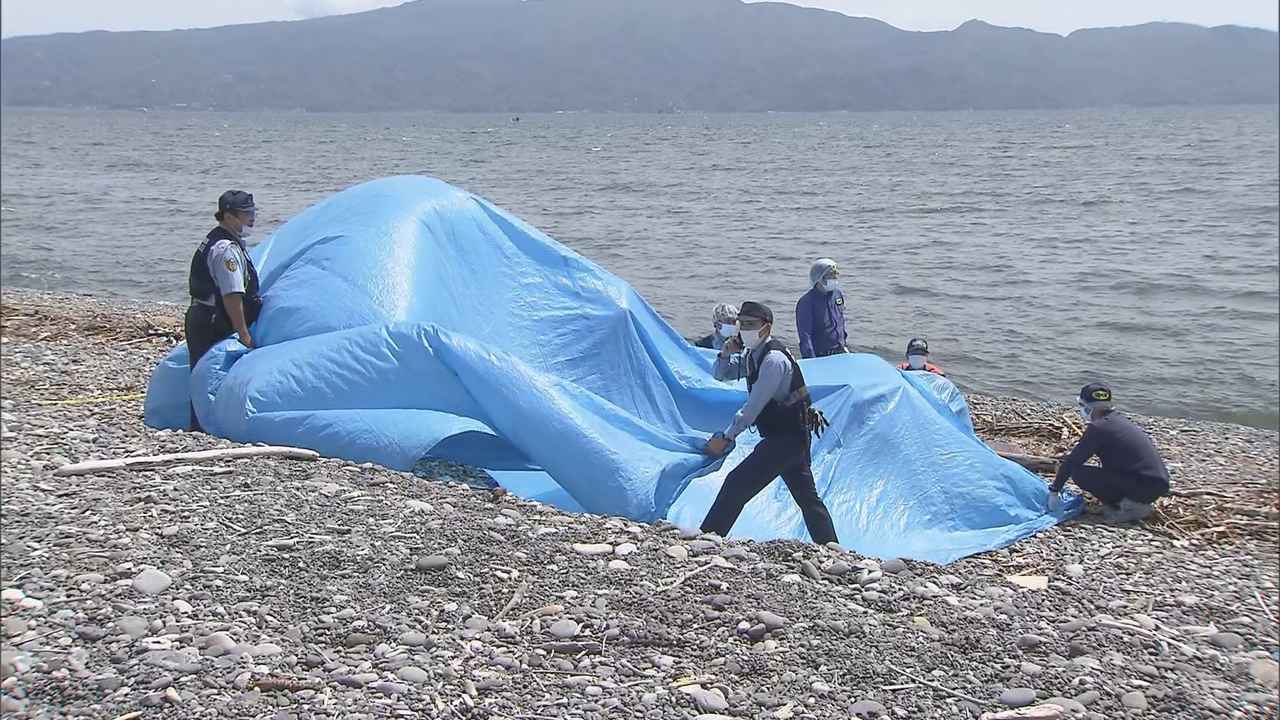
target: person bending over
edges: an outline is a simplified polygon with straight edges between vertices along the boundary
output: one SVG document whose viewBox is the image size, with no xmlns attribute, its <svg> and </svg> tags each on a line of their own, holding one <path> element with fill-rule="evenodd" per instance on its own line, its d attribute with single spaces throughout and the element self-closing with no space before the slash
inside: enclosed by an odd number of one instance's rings
<svg viewBox="0 0 1280 720">
<path fill-rule="evenodd" d="M 1096 497 L 1104 506 L 1104 517 L 1111 522 L 1135 522 L 1152 513 L 1154 501 L 1170 492 L 1170 475 L 1152 441 L 1145 431 L 1114 408 L 1112 391 L 1106 384 L 1094 383 L 1082 388 L 1078 400 L 1079 412 L 1088 425 L 1079 442 L 1061 462 L 1049 496 L 1049 510 L 1056 510 L 1061 500 L 1060 493 L 1069 478 L 1082 490 Z M 1094 456 L 1098 457 L 1101 468 L 1084 464 Z"/>
</svg>

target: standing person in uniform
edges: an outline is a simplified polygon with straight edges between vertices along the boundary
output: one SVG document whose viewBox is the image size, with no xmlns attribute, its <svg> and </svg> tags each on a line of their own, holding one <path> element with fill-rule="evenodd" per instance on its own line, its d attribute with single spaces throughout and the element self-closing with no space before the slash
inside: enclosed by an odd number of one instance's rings
<svg viewBox="0 0 1280 720">
<path fill-rule="evenodd" d="M 811 289 L 802 296 L 796 305 L 796 322 L 801 354 L 803 358 L 823 357 L 847 352 L 847 331 L 844 313 L 845 297 L 839 286 L 839 268 L 833 259 L 820 258 L 812 265 L 809 275 Z"/>
<path fill-rule="evenodd" d="M 1168 470 L 1149 436 L 1137 425 L 1114 409 L 1112 391 L 1105 384 L 1096 383 L 1084 386 L 1078 398 L 1078 408 L 1087 425 L 1085 432 L 1075 447 L 1061 462 L 1048 499 L 1049 511 L 1056 510 L 1061 500 L 1060 493 L 1069 478 L 1104 504 L 1104 517 L 1111 522 L 1131 522 L 1143 519 L 1152 512 L 1155 500 L 1169 493 L 1170 481 Z M 1101 468 L 1084 464 L 1095 455 L 1100 459 Z"/>
<path fill-rule="evenodd" d="M 902 371 L 925 371 L 945 377 L 946 373 L 938 366 L 929 362 L 929 349 L 927 341 L 921 338 L 913 338 L 909 341 L 906 351 L 906 362 L 898 364 L 898 369 Z"/>
<path fill-rule="evenodd" d="M 712 456 L 723 456 L 738 435 L 754 424 L 762 437 L 749 456 L 730 472 L 701 526 L 701 530 L 727 536 L 746 503 L 780 475 L 800 508 L 813 543 L 837 542 L 836 532 L 828 510 L 817 492 L 810 464 L 810 399 L 800 367 L 781 343 L 771 338 L 773 315 L 770 309 L 759 303 L 745 302 L 739 310 L 740 341 L 726 344 L 716 361 L 715 376 L 722 380 L 732 378 L 745 365 L 749 398 L 725 431 L 716 433 L 707 443 L 704 452 Z M 734 354 L 740 348 L 744 350 L 742 357 Z"/>
<path fill-rule="evenodd" d="M 725 303 L 719 303 L 713 309 L 713 332 L 701 338 L 695 343 L 697 347 L 720 350 L 724 345 L 726 341 L 738 335 L 737 323 L 738 309 L 733 305 Z"/>
<path fill-rule="evenodd" d="M 210 231 L 193 256 L 189 273 L 189 289 L 191 303 L 186 313 L 184 325 L 189 356 L 189 366 L 193 371 L 200 358 L 215 344 L 235 331 L 241 344 L 252 350 L 254 343 L 249 328 L 256 320 L 261 308 L 258 277 L 244 242 L 255 224 L 256 209 L 252 195 L 244 191 L 229 190 L 220 196 L 215 217 L 219 224 Z M 193 406 L 191 416 L 192 430 L 200 430 Z"/>
</svg>

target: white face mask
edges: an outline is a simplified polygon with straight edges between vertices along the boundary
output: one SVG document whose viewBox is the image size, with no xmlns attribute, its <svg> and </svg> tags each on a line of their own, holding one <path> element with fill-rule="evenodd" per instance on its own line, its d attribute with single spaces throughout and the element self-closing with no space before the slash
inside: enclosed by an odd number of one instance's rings
<svg viewBox="0 0 1280 720">
<path fill-rule="evenodd" d="M 910 369 L 919 370 L 924 368 L 926 363 L 926 356 L 920 355 L 908 355 L 908 362 Z"/>
<path fill-rule="evenodd" d="M 728 339 L 738 334 L 738 328 L 736 324 L 722 324 L 717 326 L 717 332 L 722 339 Z"/>
<path fill-rule="evenodd" d="M 1082 419 L 1087 425 L 1091 420 L 1092 410 L 1088 407 L 1084 405 L 1078 405 L 1078 411 Z"/>
<path fill-rule="evenodd" d="M 242 240 L 247 238 L 252 235 L 253 227 L 252 225 L 242 225 L 240 229 L 240 235 L 239 235 Z"/>
<path fill-rule="evenodd" d="M 760 335 L 761 329 L 746 330 L 744 329 L 741 333 L 743 343 L 746 350 L 751 350 L 760 345 L 764 338 Z"/>
<path fill-rule="evenodd" d="M 834 278 L 821 281 L 820 285 L 822 290 L 829 293 L 839 289 L 839 280 Z"/>
</svg>

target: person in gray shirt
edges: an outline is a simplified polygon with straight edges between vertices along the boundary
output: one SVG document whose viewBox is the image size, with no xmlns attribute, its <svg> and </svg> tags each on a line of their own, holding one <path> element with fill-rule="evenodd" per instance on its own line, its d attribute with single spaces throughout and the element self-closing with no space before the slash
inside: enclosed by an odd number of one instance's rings
<svg viewBox="0 0 1280 720">
<path fill-rule="evenodd" d="M 730 472 L 701 526 L 702 531 L 727 536 L 746 503 L 780 475 L 800 508 L 812 541 L 821 544 L 838 541 L 830 514 L 817 492 L 811 469 L 810 450 L 809 396 L 799 365 L 781 343 L 771 338 L 773 313 L 761 303 L 745 302 L 738 312 L 740 335 L 724 345 L 713 369 L 718 380 L 729 380 L 746 376 L 748 388 L 748 401 L 736 414 L 727 429 L 714 435 L 703 450 L 710 456 L 723 456 L 741 433 L 754 425 L 762 437 L 750 455 Z"/>
<path fill-rule="evenodd" d="M 215 218 L 218 224 L 198 247 L 191 261 L 188 280 L 191 303 L 185 315 L 184 326 L 189 358 L 189 367 L 194 370 L 202 356 L 215 344 L 235 331 L 242 346 L 251 349 L 255 346 L 249 328 L 256 321 L 262 306 L 257 273 L 244 242 L 255 224 L 256 208 L 252 194 L 229 189 L 219 197 Z M 191 413 L 191 429 L 199 430 L 200 426 L 193 407 Z"/>
</svg>

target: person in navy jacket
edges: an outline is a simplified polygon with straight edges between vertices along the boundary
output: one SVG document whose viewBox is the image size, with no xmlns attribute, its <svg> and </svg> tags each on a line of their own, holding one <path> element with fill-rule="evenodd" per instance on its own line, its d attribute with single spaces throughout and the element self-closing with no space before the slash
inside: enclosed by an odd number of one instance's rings
<svg viewBox="0 0 1280 720">
<path fill-rule="evenodd" d="M 800 351 L 803 358 L 823 357 L 847 352 L 847 334 L 844 313 L 845 297 L 839 286 L 839 269 L 834 259 L 820 258 L 812 265 L 809 275 L 811 289 L 801 297 L 796 307 L 796 325 L 799 336 Z"/>
</svg>

